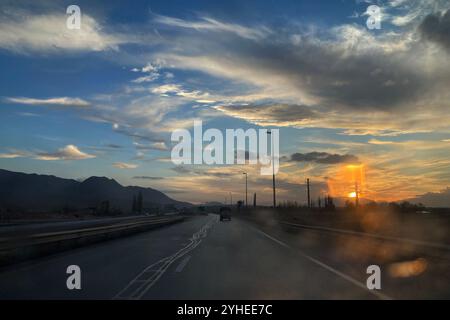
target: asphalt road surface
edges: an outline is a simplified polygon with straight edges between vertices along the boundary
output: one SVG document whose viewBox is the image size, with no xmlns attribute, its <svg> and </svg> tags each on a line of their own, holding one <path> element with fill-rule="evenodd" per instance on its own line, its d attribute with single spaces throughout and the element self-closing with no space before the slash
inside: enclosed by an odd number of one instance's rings
<svg viewBox="0 0 450 320">
<path fill-rule="evenodd" d="M 229 222 L 219 222 L 216 214 L 191 218 L 181 223 L 131 236 L 100 243 L 41 258 L 0 270 L 0 299 L 396 299 L 419 298 L 449 298 L 449 256 L 421 255 L 415 252 L 396 254 L 394 245 L 351 240 L 343 240 L 337 236 L 314 231 L 288 232 L 276 226 L 261 226 L 245 219 L 234 218 Z M 394 252 L 398 261 L 414 261 L 419 258 L 426 262 L 421 270 L 413 270 L 408 274 L 395 275 L 392 260 L 379 255 L 380 251 Z M 382 269 L 381 290 L 369 290 L 366 285 L 366 268 L 377 261 Z M 81 290 L 68 290 L 66 284 L 67 277 L 66 270 L 69 265 L 78 265 L 81 269 Z M 389 266 L 391 273 L 387 272 Z"/>
</svg>

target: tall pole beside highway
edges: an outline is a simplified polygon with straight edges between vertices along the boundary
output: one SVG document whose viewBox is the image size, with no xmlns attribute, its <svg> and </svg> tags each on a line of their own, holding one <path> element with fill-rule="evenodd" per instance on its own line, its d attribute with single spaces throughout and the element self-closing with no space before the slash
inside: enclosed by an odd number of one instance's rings
<svg viewBox="0 0 450 320">
<path fill-rule="evenodd" d="M 274 153 L 273 136 L 271 130 L 269 130 L 268 129 L 267 134 L 271 136 L 271 149 L 272 159 L 273 177 L 273 208 L 276 208 L 276 195 L 275 178 L 274 160 Z"/>
<path fill-rule="evenodd" d="M 247 183 L 248 173 L 246 172 L 242 173 L 245 175 L 245 205 L 247 208 L 248 204 L 247 189 L 248 184 Z"/>
<path fill-rule="evenodd" d="M 310 191 L 310 180 L 311 179 L 307 178 L 307 200 L 308 208 L 312 207 L 311 206 Z"/>
</svg>

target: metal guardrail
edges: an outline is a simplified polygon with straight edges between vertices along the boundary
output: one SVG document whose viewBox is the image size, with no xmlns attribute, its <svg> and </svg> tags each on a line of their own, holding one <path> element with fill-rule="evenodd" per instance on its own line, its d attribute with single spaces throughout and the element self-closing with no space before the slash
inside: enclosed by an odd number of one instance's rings
<svg viewBox="0 0 450 320">
<path fill-rule="evenodd" d="M 91 227 L 60 231 L 43 233 L 34 234 L 26 236 L 9 237 L 5 238 L 0 238 L 0 250 L 11 247 L 11 248 L 30 244 L 36 244 L 59 240 L 70 239 L 87 236 L 107 233 L 108 232 L 130 229 L 140 226 L 145 226 L 162 224 L 170 222 L 175 222 L 184 218 L 178 217 L 176 218 L 165 218 L 151 219 L 143 221 L 138 221 L 122 223 L 119 223 L 111 225 L 95 227 Z"/>
<path fill-rule="evenodd" d="M 25 236 L 17 236 L 0 238 L 0 265 L 5 265 L 23 261 L 28 259 L 77 247 L 137 232 L 146 230 L 151 228 L 175 223 L 184 220 L 184 217 L 159 217 L 157 218 L 144 218 L 144 220 L 120 223 L 116 223 L 111 225 L 81 228 L 61 231 L 39 233 Z"/>
</svg>

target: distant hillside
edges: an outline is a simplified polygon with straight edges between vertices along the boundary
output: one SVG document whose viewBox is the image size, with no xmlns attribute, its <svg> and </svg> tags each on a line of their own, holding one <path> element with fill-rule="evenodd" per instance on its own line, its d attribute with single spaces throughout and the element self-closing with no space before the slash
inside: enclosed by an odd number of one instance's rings
<svg viewBox="0 0 450 320">
<path fill-rule="evenodd" d="M 172 205 L 177 208 L 191 205 L 190 204 L 174 200 L 163 193 L 151 188 L 145 188 L 133 186 L 125 187 L 121 185 L 113 179 L 102 177 L 91 177 L 81 182 L 71 179 L 66 179 L 48 175 L 28 174 L 9 171 L 0 169 L 0 209 L 20 210 L 37 212 L 38 211 L 59 211 L 65 208 L 69 210 L 81 210 L 98 207 L 103 201 L 109 201 L 109 207 L 112 209 L 118 209 L 125 213 L 130 213 L 132 208 L 133 196 L 137 196 L 140 191 L 143 197 L 143 208 L 149 208 L 161 207 Z"/>
<path fill-rule="evenodd" d="M 223 206 L 224 204 L 220 202 L 214 201 L 210 202 L 206 202 L 200 205 L 207 207 L 214 206 Z"/>
<path fill-rule="evenodd" d="M 449 208 L 450 206 L 450 187 L 445 188 L 447 189 L 442 190 L 439 192 L 430 192 L 425 194 L 419 195 L 414 198 L 407 199 L 405 200 L 414 203 L 421 203 L 426 206 L 428 207 Z"/>
</svg>

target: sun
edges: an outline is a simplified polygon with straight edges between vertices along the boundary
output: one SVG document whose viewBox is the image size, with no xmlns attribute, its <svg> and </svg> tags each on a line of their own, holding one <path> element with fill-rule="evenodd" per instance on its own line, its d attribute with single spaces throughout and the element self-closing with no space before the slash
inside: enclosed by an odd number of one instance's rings
<svg viewBox="0 0 450 320">
<path fill-rule="evenodd" d="M 350 192 L 348 195 L 349 198 L 356 198 L 356 192 Z"/>
</svg>

